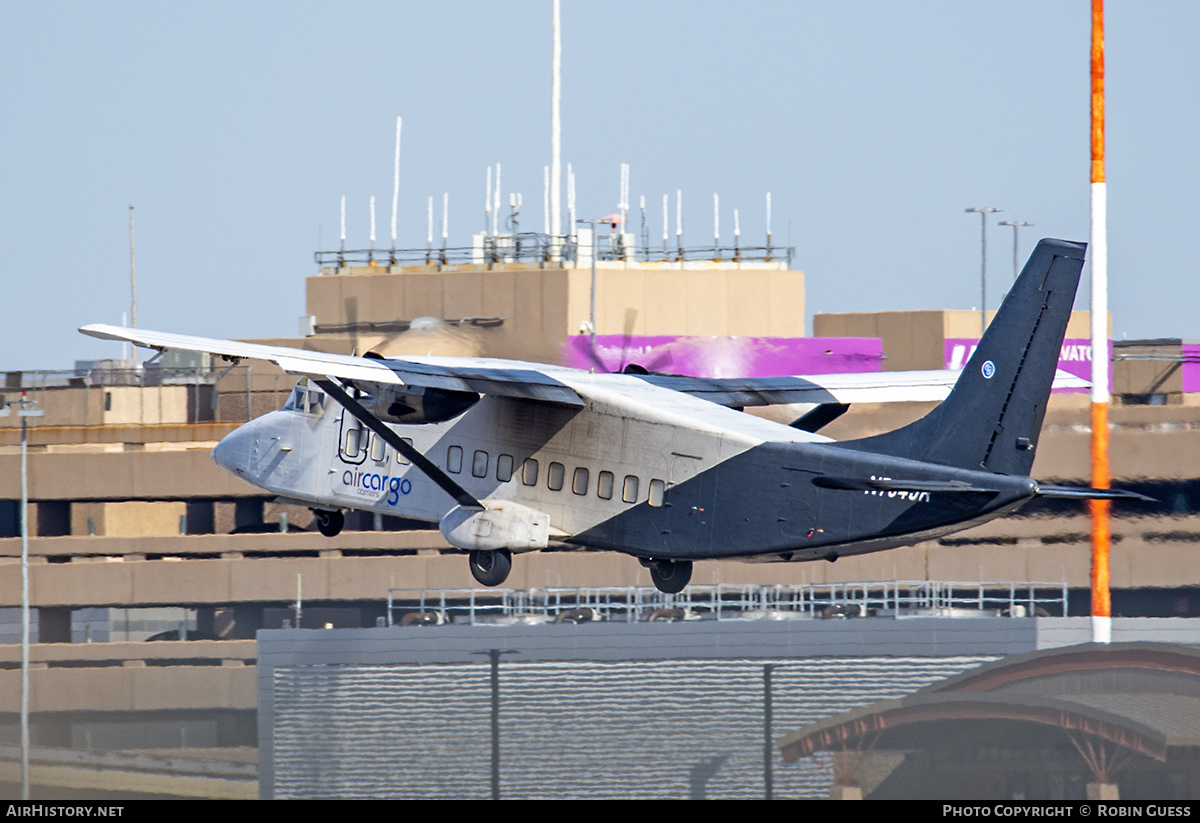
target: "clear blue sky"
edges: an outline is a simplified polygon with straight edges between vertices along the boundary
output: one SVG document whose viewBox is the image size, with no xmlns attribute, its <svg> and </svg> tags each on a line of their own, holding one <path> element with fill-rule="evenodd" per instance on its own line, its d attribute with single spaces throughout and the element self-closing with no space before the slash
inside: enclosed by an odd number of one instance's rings
<svg viewBox="0 0 1200 823">
<path fill-rule="evenodd" d="M 381 238 L 389 231 L 394 118 L 404 116 L 399 245 L 424 245 L 426 197 L 450 192 L 450 245 L 464 245 L 481 226 L 485 168 L 501 161 L 504 190 L 524 193 L 526 220 L 541 227 L 542 166 L 549 162 L 550 2 L 32 2 L 12 0 L 3 6 L 2 252 L 7 305 L 0 331 L 0 366 L 6 369 L 68 368 L 74 360 L 119 355 L 117 346 L 82 337 L 74 329 L 87 322 L 118 322 L 128 306 L 128 205 L 136 205 L 140 320 L 142 327 L 230 337 L 293 336 L 318 242 L 335 247 L 341 195 L 349 197 L 349 246 L 367 244 L 367 198 L 377 196 Z M 721 194 L 723 234 L 738 207 L 745 238 L 762 235 L 764 192 L 773 192 L 775 237 L 797 247 L 796 265 L 807 273 L 808 313 L 978 306 L 979 220 L 965 206 L 1000 206 L 1000 218 L 1033 221 L 1022 233 L 1023 255 L 1039 236 L 1088 239 L 1088 2 L 846 1 L 564 2 L 563 152 L 576 171 L 580 215 L 606 214 L 617 204 L 620 163 L 631 164 L 631 203 L 648 196 L 652 237 L 661 236 L 661 196 L 683 189 L 687 240 L 710 235 L 713 192 Z M 1181 0 L 1146 3 L 1110 0 L 1107 19 L 1111 302 L 1115 335 L 1200 337 L 1199 288 L 1191 239 L 1200 216 L 1200 160 L 1197 156 L 1200 4 Z M 992 306 L 1011 272 L 1011 230 L 994 226 L 989 233 Z"/>
</svg>

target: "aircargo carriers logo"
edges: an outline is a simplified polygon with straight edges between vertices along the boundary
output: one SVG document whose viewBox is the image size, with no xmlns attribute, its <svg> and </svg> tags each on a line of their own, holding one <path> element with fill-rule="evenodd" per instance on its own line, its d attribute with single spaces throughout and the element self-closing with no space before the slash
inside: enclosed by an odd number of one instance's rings
<svg viewBox="0 0 1200 823">
<path fill-rule="evenodd" d="M 378 497 L 378 493 L 387 491 L 386 504 L 394 506 L 398 503 L 400 496 L 405 496 L 411 493 L 412 483 L 407 478 L 395 477 L 357 470 L 345 470 L 342 475 L 342 481 L 343 485 L 354 490 L 358 494 L 365 497 Z"/>
</svg>

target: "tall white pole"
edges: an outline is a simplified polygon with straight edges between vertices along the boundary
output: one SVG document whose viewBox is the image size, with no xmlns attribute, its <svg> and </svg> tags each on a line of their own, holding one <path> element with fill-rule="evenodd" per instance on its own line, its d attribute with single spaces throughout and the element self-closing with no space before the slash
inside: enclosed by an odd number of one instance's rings
<svg viewBox="0 0 1200 823">
<path fill-rule="evenodd" d="M 391 224 L 391 247 L 394 252 L 397 240 L 397 221 L 400 156 L 401 134 L 402 118 L 398 116 L 396 123 L 396 130 L 394 160 L 393 190 Z"/>
<path fill-rule="evenodd" d="M 443 209 L 442 232 L 442 248 L 445 249 L 447 244 L 448 234 L 448 192 L 445 192 L 443 196 Z"/>
<path fill-rule="evenodd" d="M 136 270 L 135 236 L 134 223 L 134 206 L 130 205 L 129 210 L 130 257 L 131 307 L 131 327 L 137 328 L 137 293 Z"/>
<path fill-rule="evenodd" d="M 498 161 L 496 165 L 495 184 L 495 188 L 493 192 L 493 209 L 492 218 L 493 222 L 492 231 L 493 236 L 498 236 L 500 204 L 501 198 L 501 165 Z"/>
<path fill-rule="evenodd" d="M 21 540 L 22 605 L 21 609 L 22 629 L 21 688 L 20 703 L 20 725 L 22 772 L 22 800 L 30 800 L 29 754 L 30 750 L 29 715 L 30 678 L 29 680 L 31 619 L 28 550 L 28 484 L 27 461 L 27 421 L 29 417 L 40 417 L 44 415 L 44 410 L 34 408 L 34 401 L 29 401 L 24 391 L 20 400 L 15 404 L 22 423 L 21 450 L 21 499 L 20 520 Z"/>
<path fill-rule="evenodd" d="M 663 207 L 662 211 L 663 217 L 663 247 L 664 253 L 667 249 L 669 236 L 669 195 L 664 193 L 662 203 Z"/>
<path fill-rule="evenodd" d="M 548 235 L 551 233 L 550 202 L 550 170 L 549 166 L 544 166 L 544 233 Z"/>
<path fill-rule="evenodd" d="M 490 225 L 491 206 L 492 194 L 492 170 L 489 164 L 486 173 L 485 206 L 485 226 L 484 235 L 488 233 Z"/>
<path fill-rule="evenodd" d="M 772 228 L 771 224 L 772 212 L 772 199 L 771 192 L 766 192 L 766 237 L 767 253 L 768 259 L 770 258 L 772 242 Z"/>
<path fill-rule="evenodd" d="M 576 202 L 575 179 L 571 164 L 567 163 L 567 187 L 568 209 L 571 233 L 575 234 L 576 218 Z"/>
<path fill-rule="evenodd" d="M 713 196 L 714 211 L 713 215 L 714 219 L 714 246 L 719 248 L 719 239 L 720 235 L 719 224 L 719 195 L 715 192 Z"/>
<path fill-rule="evenodd" d="M 346 198 L 344 194 L 341 198 L 341 228 L 340 232 L 341 248 L 344 251 L 346 236 Z"/>
<path fill-rule="evenodd" d="M 677 189 L 676 227 L 676 234 L 679 247 L 682 250 L 682 238 L 683 224 L 682 220 L 681 189 Z"/>
<path fill-rule="evenodd" d="M 551 132 L 551 154 L 549 197 L 550 225 L 549 232 L 554 239 L 562 235 L 560 208 L 561 166 L 561 29 L 560 0 L 553 0 L 552 6 L 553 28 Z"/>
<path fill-rule="evenodd" d="M 22 775 L 22 800 L 30 800 L 30 742 L 29 715 L 30 621 L 28 543 L 28 490 L 27 467 L 27 417 L 21 416 L 21 505 L 20 516 L 21 542 L 22 607 L 21 614 L 22 645 L 20 706 Z M 25 411 L 23 395 L 18 413 Z"/>
<path fill-rule="evenodd" d="M 376 238 L 376 223 L 375 200 L 375 196 L 370 196 L 370 247 L 373 252 Z"/>
</svg>

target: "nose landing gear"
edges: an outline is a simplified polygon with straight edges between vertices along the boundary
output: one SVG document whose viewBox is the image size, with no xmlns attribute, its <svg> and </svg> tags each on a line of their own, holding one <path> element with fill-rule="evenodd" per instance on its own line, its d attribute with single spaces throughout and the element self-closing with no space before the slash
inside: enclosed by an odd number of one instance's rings
<svg viewBox="0 0 1200 823">
<path fill-rule="evenodd" d="M 327 537 L 333 537 L 337 535 L 342 531 L 345 521 L 344 513 L 340 510 L 331 511 L 318 509 L 313 509 L 315 522 L 320 533 Z"/>
</svg>

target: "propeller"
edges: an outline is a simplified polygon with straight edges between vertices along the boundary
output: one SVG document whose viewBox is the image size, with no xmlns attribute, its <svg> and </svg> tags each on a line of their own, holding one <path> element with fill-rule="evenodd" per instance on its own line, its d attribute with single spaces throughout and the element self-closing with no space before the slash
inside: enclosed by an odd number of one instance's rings
<svg viewBox="0 0 1200 823">
<path fill-rule="evenodd" d="M 670 349 L 662 348 L 649 352 L 636 363 L 631 361 L 631 351 L 633 334 L 638 312 L 633 308 L 627 308 L 625 312 L 619 363 L 615 369 L 601 357 L 593 339 L 583 350 L 584 354 L 598 373 L 608 373 L 640 374 L 644 375 L 661 373 L 660 369 L 669 365 L 673 361 Z"/>
</svg>

